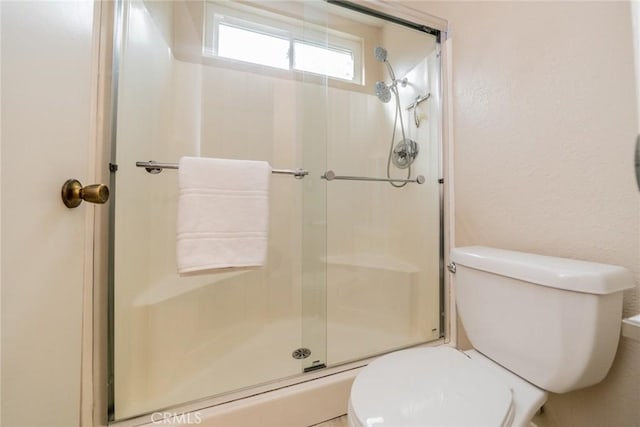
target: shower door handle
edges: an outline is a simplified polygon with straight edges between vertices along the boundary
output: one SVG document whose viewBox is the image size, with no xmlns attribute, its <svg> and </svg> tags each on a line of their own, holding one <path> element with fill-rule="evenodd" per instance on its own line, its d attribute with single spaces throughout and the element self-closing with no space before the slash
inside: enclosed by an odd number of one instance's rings
<svg viewBox="0 0 640 427">
<path fill-rule="evenodd" d="M 75 179 L 68 179 L 63 185 L 61 191 L 61 198 L 66 207 L 71 208 L 76 208 L 81 204 L 83 200 L 90 203 L 103 204 L 107 202 L 109 198 L 109 190 L 107 186 L 103 184 L 95 184 L 83 187 L 79 181 Z"/>
</svg>

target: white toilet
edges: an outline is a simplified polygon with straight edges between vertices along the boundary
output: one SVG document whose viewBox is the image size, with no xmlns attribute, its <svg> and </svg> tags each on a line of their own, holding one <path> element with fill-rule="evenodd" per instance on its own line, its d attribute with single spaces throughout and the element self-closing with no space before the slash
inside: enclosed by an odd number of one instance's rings
<svg viewBox="0 0 640 427">
<path fill-rule="evenodd" d="M 455 287 L 457 309 L 474 349 L 463 352 L 447 346 L 423 347 L 395 352 L 378 358 L 361 371 L 352 385 L 348 413 L 350 427 L 392 426 L 397 427 L 420 426 L 492 427 L 505 426 L 527 426 L 547 397 L 547 391 L 562 393 L 596 384 L 606 376 L 615 355 L 620 332 L 623 290 L 634 287 L 633 277 L 627 269 L 616 266 L 481 247 L 454 248 L 450 257 L 456 268 Z"/>
</svg>

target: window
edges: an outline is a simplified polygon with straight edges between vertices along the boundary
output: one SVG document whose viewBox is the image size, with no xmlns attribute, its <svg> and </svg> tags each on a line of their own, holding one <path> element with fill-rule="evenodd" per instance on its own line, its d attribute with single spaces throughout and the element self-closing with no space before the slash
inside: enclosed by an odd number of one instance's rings
<svg viewBox="0 0 640 427">
<path fill-rule="evenodd" d="M 324 29 L 301 21 L 294 22 L 291 18 L 279 17 L 275 14 L 247 8 L 237 9 L 210 2 L 207 7 L 203 55 L 216 58 L 221 58 L 285 70 L 308 72 L 355 83 L 362 84 L 362 40 L 352 35 Z"/>
<path fill-rule="evenodd" d="M 217 48 L 217 56 L 232 59 L 284 69 L 289 69 L 289 57 L 290 43 L 288 39 L 277 37 L 243 28 L 228 25 L 219 23 L 218 27 Z"/>
<path fill-rule="evenodd" d="M 355 75 L 354 70 L 355 63 L 354 62 L 353 52 L 346 50 L 318 46 L 302 41 L 295 40 L 293 44 L 293 68 L 297 70 L 312 72 L 346 80 L 353 80 Z"/>
</svg>

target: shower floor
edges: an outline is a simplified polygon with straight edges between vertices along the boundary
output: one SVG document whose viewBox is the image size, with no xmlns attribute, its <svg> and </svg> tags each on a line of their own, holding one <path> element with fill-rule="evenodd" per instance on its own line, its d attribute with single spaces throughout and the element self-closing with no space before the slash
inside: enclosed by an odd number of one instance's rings
<svg viewBox="0 0 640 427">
<path fill-rule="evenodd" d="M 221 351 L 214 351 L 220 356 L 209 358 L 207 365 L 193 366 L 187 363 L 167 375 L 171 375 L 172 379 L 164 384 L 172 384 L 172 388 L 162 387 L 148 387 L 147 396 L 123 396 L 117 409 L 119 416 L 133 416 L 207 397 L 219 395 L 298 375 L 303 372 L 303 363 L 290 355 L 294 350 L 302 346 L 303 341 L 300 322 L 288 321 L 279 321 L 256 328 L 255 325 L 237 328 L 234 332 L 236 345 L 232 346 Z M 327 323 L 327 347 L 325 351 L 324 343 L 319 343 L 317 348 L 310 348 L 312 357 L 322 360 L 329 366 L 365 358 L 372 355 L 425 341 L 417 336 L 409 334 L 386 333 L 348 324 L 331 323 Z"/>
</svg>

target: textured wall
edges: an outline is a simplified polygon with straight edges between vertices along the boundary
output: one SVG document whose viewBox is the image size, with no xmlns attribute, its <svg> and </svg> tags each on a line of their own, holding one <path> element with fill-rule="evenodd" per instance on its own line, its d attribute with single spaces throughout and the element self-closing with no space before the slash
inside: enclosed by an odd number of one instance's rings
<svg viewBox="0 0 640 427">
<path fill-rule="evenodd" d="M 630 7 L 627 2 L 477 2 L 409 2 L 410 6 L 449 20 L 452 29 L 453 51 L 453 94 L 455 162 L 456 246 L 476 244 L 622 265 L 639 274 L 639 201 L 632 168 L 633 145 L 637 128 Z M 640 370 L 640 343 L 623 338 L 612 370 L 603 384 L 564 395 L 551 395 L 545 408 L 547 424 L 557 426 L 640 426 Z M 640 312 L 639 289 L 625 293 L 624 315 Z"/>
</svg>

